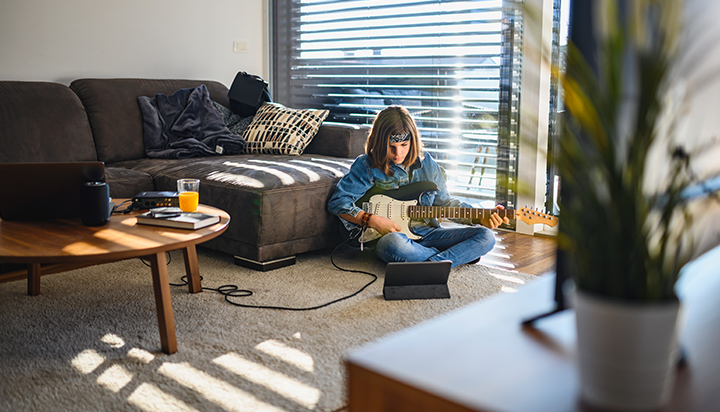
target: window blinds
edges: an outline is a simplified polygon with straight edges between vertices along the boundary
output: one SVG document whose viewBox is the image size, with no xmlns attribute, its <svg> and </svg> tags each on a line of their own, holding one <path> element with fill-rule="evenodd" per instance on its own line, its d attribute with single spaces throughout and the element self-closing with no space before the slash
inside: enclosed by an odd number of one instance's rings
<svg viewBox="0 0 720 412">
<path fill-rule="evenodd" d="M 378 112 L 389 105 L 402 104 L 412 113 L 418 125 L 425 148 L 446 170 L 451 194 L 474 203 L 488 199 L 513 208 L 517 155 L 517 140 L 522 34 L 520 14 L 512 7 L 513 2 L 498 0 L 471 1 L 449 0 L 273 0 L 273 100 L 295 108 L 320 107 L 330 109 L 329 121 L 370 124 Z"/>
</svg>

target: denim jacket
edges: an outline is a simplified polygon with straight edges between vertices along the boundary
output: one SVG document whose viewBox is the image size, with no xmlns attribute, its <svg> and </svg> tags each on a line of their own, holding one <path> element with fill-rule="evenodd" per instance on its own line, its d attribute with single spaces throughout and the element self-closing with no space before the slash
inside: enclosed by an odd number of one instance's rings
<svg viewBox="0 0 720 412">
<path fill-rule="evenodd" d="M 432 181 L 438 186 L 438 191 L 425 192 L 420 199 L 420 204 L 426 206 L 459 207 L 470 207 L 472 206 L 451 197 L 447 189 L 445 173 L 444 169 L 434 161 L 430 155 L 425 153 L 423 159 L 419 159 L 406 171 L 394 164 L 390 167 L 395 175 L 389 177 L 379 169 L 371 167 L 367 154 L 359 155 L 352 165 L 349 172 L 340 180 L 333 195 L 328 203 L 328 211 L 336 215 L 348 214 L 354 217 L 363 209 L 355 204 L 369 190 L 374 187 L 384 190 L 396 189 L 407 184 L 425 181 Z M 425 220 L 428 225 L 438 227 L 439 223 L 435 218 Z M 351 230 L 355 225 L 341 218 L 346 229 Z"/>
</svg>

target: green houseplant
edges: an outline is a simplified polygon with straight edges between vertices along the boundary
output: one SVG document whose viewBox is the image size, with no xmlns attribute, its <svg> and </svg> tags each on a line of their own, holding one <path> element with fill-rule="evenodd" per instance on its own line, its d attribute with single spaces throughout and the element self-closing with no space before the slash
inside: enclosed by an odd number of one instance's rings
<svg viewBox="0 0 720 412">
<path fill-rule="evenodd" d="M 680 306 L 674 288 L 682 267 L 693 257 L 692 216 L 685 193 L 698 180 L 692 169 L 693 152 L 687 149 L 678 133 L 684 101 L 682 85 L 673 83 L 673 69 L 677 59 L 682 30 L 682 2 L 678 0 L 634 0 L 629 2 L 597 1 L 597 71 L 591 68 L 576 47 L 568 46 L 566 72 L 561 78 L 567 113 L 557 163 L 562 179 L 561 219 L 558 244 L 568 257 L 568 268 L 575 283 L 581 396 L 592 404 L 611 409 L 646 410 L 659 408 L 668 400 L 677 356 L 676 329 Z"/>
<path fill-rule="evenodd" d="M 681 268 L 689 259 L 690 238 L 686 229 L 691 217 L 684 207 L 682 193 L 692 183 L 688 168 L 688 154 L 671 138 L 677 113 L 672 113 L 670 73 L 677 50 L 680 16 L 679 1 L 643 1 L 631 2 L 635 7 L 629 22 L 622 22 L 616 1 L 606 1 L 598 3 L 604 10 L 606 27 L 599 32 L 598 74 L 594 73 L 578 50 L 570 43 L 567 55 L 567 71 L 563 79 L 564 101 L 569 114 L 561 141 L 561 152 L 557 160 L 566 187 L 571 194 L 570 199 L 563 199 L 560 244 L 573 258 L 574 277 L 577 287 L 596 294 L 628 301 L 654 301 L 675 299 L 674 286 Z M 665 171 L 648 171 L 648 157 L 650 150 L 665 150 L 669 156 Z M 646 179 L 664 179 L 653 191 Z"/>
</svg>

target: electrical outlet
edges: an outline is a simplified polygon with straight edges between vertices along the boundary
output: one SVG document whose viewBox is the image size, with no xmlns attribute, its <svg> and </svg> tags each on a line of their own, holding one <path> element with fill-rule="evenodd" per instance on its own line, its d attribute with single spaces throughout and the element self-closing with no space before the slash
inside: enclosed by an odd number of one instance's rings
<svg viewBox="0 0 720 412">
<path fill-rule="evenodd" d="M 248 43 L 245 41 L 234 41 L 233 44 L 233 52 L 236 53 L 247 53 L 248 51 Z"/>
</svg>

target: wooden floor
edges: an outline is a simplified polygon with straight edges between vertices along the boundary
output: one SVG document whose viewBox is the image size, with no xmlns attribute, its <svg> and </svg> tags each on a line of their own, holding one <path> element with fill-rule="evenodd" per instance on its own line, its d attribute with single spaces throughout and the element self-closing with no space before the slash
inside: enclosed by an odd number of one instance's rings
<svg viewBox="0 0 720 412">
<path fill-rule="evenodd" d="M 556 257 L 556 242 L 555 238 L 537 235 L 534 236 L 505 231 L 498 231 L 496 235 L 497 242 L 495 248 L 481 259 L 480 263 L 489 266 L 538 276 L 554 270 Z"/>
</svg>

